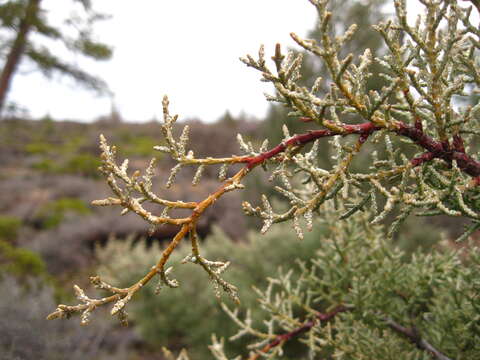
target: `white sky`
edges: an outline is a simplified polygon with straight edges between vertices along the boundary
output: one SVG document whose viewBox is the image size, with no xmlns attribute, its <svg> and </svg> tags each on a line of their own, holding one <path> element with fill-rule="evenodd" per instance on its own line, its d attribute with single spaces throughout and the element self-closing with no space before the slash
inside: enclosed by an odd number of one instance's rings
<svg viewBox="0 0 480 360">
<path fill-rule="evenodd" d="M 212 121 L 224 114 L 227 109 L 236 115 L 241 112 L 261 118 L 269 107 L 262 94 L 270 88 L 259 81 L 259 73 L 241 63 L 238 58 L 247 54 L 256 54 L 261 43 L 265 44 L 269 57 L 277 41 L 286 46 L 295 46 L 288 33 L 293 32 L 303 36 L 314 26 L 316 13 L 312 5 L 306 0 L 141 0 L 134 1 L 98 0 L 94 2 L 96 10 L 111 14 L 114 18 L 98 24 L 95 29 L 98 39 L 114 46 L 114 56 L 111 61 L 99 63 L 76 59 L 87 70 L 104 78 L 115 94 L 115 102 L 123 118 L 129 121 L 147 121 L 154 116 L 161 118 L 161 99 L 165 93 L 169 96 L 173 111 L 180 114 L 181 118 L 198 117 L 205 121 Z M 56 119 L 72 119 L 88 121 L 110 112 L 110 101 L 109 97 L 97 98 L 93 93 L 82 90 L 68 81 L 48 81 L 39 74 L 29 73 L 15 76 L 8 98 L 28 108 L 32 117 L 40 117 L 48 113 Z M 44 6 L 51 11 L 50 16 L 58 17 L 67 10 L 72 1 L 44 0 Z"/>
</svg>

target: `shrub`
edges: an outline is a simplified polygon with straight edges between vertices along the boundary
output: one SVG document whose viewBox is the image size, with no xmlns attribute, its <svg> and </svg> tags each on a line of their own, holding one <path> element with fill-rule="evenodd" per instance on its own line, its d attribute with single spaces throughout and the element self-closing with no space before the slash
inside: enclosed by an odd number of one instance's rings
<svg viewBox="0 0 480 360">
<path fill-rule="evenodd" d="M 72 198 L 64 197 L 48 203 L 41 207 L 38 211 L 36 215 L 36 219 L 41 222 L 43 228 L 49 229 L 57 227 L 64 219 L 68 214 L 83 215 L 87 215 L 91 213 L 91 211 L 87 204 L 81 200 L 76 198 Z"/>
<path fill-rule="evenodd" d="M 21 220 L 15 217 L 9 216 L 0 216 L 0 239 L 13 240 L 17 237 L 17 234 L 19 229 L 21 225 Z"/>
<path fill-rule="evenodd" d="M 190 240 L 191 252 L 183 261 L 193 263 L 206 272 L 218 297 L 223 290 L 235 303 L 239 301 L 238 289 L 223 276 L 230 263 L 221 259 L 207 260 L 199 243 L 196 225 L 207 209 L 225 194 L 244 188 L 242 181 L 257 167 L 263 167 L 279 185 L 274 188 L 288 201 L 277 205 L 263 194 L 259 207 L 245 202 L 243 208 L 246 214 L 263 220 L 262 234 L 278 223 L 288 221 L 299 238 L 304 239 L 304 230 L 313 231 L 315 218 L 326 216 L 332 231 L 332 246 L 313 256 L 311 264 L 305 265 L 297 278 L 293 277 L 294 267 L 290 264 L 267 291 L 258 293 L 267 312 L 265 332 L 255 332 L 249 320 L 239 320 L 237 314 L 227 310 L 243 329 L 241 334 L 255 335 L 251 360 L 261 357 L 274 358 L 281 355 L 286 342 L 305 335 L 308 357 L 381 358 L 402 355 L 409 357 L 446 359 L 450 356 L 478 359 L 477 299 L 477 250 L 466 256 L 467 266 L 462 266 L 460 255 L 433 255 L 413 257 L 408 265 L 397 259 L 404 255 L 389 251 L 379 239 L 391 239 L 409 216 L 447 216 L 469 221 L 469 226 L 457 240 L 465 240 L 480 227 L 480 168 L 476 138 L 480 132 L 478 117 L 479 103 L 465 106 L 480 87 L 480 72 L 476 56 L 480 47 L 480 31 L 470 20 L 472 9 L 450 0 L 422 0 L 425 15 L 412 26 L 408 22 L 405 0 L 394 1 L 396 18 L 374 26 L 386 45 L 386 51 L 374 56 L 368 48 L 358 59 L 344 50 L 356 31 L 355 24 L 338 35 L 339 27 L 333 24 L 327 0 L 310 0 L 319 14 L 317 40 L 304 39 L 292 33 L 293 40 L 310 54 L 321 60 L 329 75 L 329 80 L 319 76 L 310 86 L 301 85 L 300 76 L 303 54 L 283 53 L 280 44 L 276 48 L 270 65 L 261 46 L 257 57 L 249 56 L 241 59 L 246 65 L 260 72 L 263 81 L 271 83 L 276 91 L 266 99 L 285 105 L 293 116 L 315 128 L 303 134 L 292 134 L 284 125 L 282 142 L 270 146 L 265 141 L 258 148 L 238 134 L 238 142 L 245 155 L 215 158 L 197 156 L 188 147 L 189 127 L 185 126 L 178 137 L 175 131 L 177 116 L 170 114 L 168 97 L 163 100 L 164 123 L 162 127 L 165 145 L 155 147 L 176 162 L 167 181 L 167 188 L 172 185 L 178 172 L 187 167 L 197 168 L 192 183 L 198 184 L 206 167 L 219 168 L 220 187 L 202 201 L 190 202 L 163 199 L 153 192 L 155 158 L 143 173 L 129 170 L 128 160 L 117 164 L 116 151 L 101 135 L 102 170 L 114 196 L 93 202 L 100 206 L 117 206 L 144 219 L 152 228 L 164 224 L 176 225 L 179 230 L 163 250 L 158 261 L 137 281 L 125 288 L 115 287 L 97 277 L 90 278 L 93 285 L 110 293 L 106 298 L 89 298 L 79 286 L 74 289 L 80 303 L 74 306 L 60 305 L 50 319 L 81 313 L 81 323 L 88 323 L 92 311 L 102 305 L 113 303 L 111 313 L 126 323 L 125 305 L 154 277 L 166 287 L 175 288 L 179 286 L 167 264 L 184 238 Z M 380 91 L 367 89 L 373 63 L 381 66 L 377 74 L 385 83 Z M 318 162 L 320 141 L 327 144 L 331 163 L 326 167 Z M 217 359 L 226 359 L 220 342 L 215 340 L 211 349 Z M 394 216 L 385 235 L 377 224 L 387 221 Z M 185 217 L 170 212 L 174 208 L 190 212 Z M 398 341 L 396 334 L 402 335 L 407 341 Z M 367 162 L 358 168 L 355 161 Z M 231 167 L 234 175 L 225 177 Z M 479 11 L 480 3 L 472 1 Z M 447 305 L 447 314 L 440 308 Z M 372 210 L 362 216 L 367 207 Z"/>
<path fill-rule="evenodd" d="M 189 349 L 200 358 L 208 358 L 208 350 L 205 345 L 210 339 L 212 333 L 233 334 L 237 326 L 221 311 L 219 302 L 209 294 L 209 279 L 204 273 L 191 271 L 191 264 L 185 264 L 175 269 L 175 275 L 186 292 L 161 290 L 161 296 L 155 296 L 155 286 L 148 286 L 139 296 L 136 306 L 132 307 L 131 316 L 133 322 L 144 340 L 154 348 L 167 345 L 171 348 L 188 345 Z M 291 242 L 295 240 L 295 235 L 289 231 L 287 226 L 275 228 L 264 236 L 254 232 L 249 234 L 246 241 L 240 244 L 226 236 L 218 227 L 201 243 L 206 257 L 218 259 L 229 259 L 233 265 L 231 271 L 226 275 L 226 279 L 238 286 L 243 306 L 252 307 L 255 313 L 256 296 L 251 290 L 252 286 L 264 286 L 267 277 L 275 272 L 279 266 L 284 266 L 292 260 L 292 256 L 305 261 L 319 248 L 319 241 L 328 231 L 324 225 L 319 225 L 292 251 Z M 97 247 L 97 256 L 101 266 L 98 271 L 102 279 L 127 286 L 142 274 L 143 269 L 156 261 L 156 255 L 160 250 L 159 245 L 147 246 L 144 241 L 121 241 L 117 239 L 108 242 L 107 247 Z M 172 256 L 171 264 L 179 263 L 189 254 L 190 249 L 184 245 Z M 239 351 L 246 345 L 245 341 L 233 345 L 235 350 Z M 194 306 L 185 306 L 185 298 L 195 299 Z M 170 308 L 168 312 L 163 311 L 166 307 Z M 208 321 L 204 316 L 208 313 Z M 281 236 L 282 242 L 277 241 Z"/>
<path fill-rule="evenodd" d="M 480 267 L 480 250 L 476 247 L 463 252 L 453 251 L 446 242 L 433 254 L 415 252 L 407 261 L 404 253 L 396 248 L 392 248 L 382 227 L 369 224 L 371 216 L 367 211 L 340 224 L 336 221 L 339 212 L 324 208 L 323 226 L 329 226 L 330 233 L 317 241 L 318 248 L 308 261 L 298 261 L 278 272 L 276 276 L 268 279 L 268 285 L 257 291 L 258 301 L 262 310 L 237 313 L 223 306 L 239 328 L 238 335 L 219 332 L 222 336 L 229 335 L 235 340 L 247 338 L 258 353 L 251 353 L 249 359 L 260 358 L 259 353 L 269 353 L 271 357 L 280 356 L 286 359 L 309 359 L 313 358 L 344 359 L 412 359 L 447 358 L 477 359 L 480 355 L 480 329 L 477 322 L 479 301 L 477 294 L 479 289 L 478 274 Z M 287 342 L 283 349 L 275 346 L 280 342 Z M 219 343 L 215 343 L 218 348 L 224 347 Z"/>
<path fill-rule="evenodd" d="M 34 161 L 31 165 L 32 169 L 34 169 L 49 174 L 73 174 L 87 177 L 96 178 L 98 177 L 98 168 L 101 164 L 97 157 L 88 153 L 81 153 L 77 154 L 71 155 L 58 159 L 53 159 L 51 154 Z M 64 151 L 59 147 L 56 151 L 61 152 Z"/>
<path fill-rule="evenodd" d="M 25 147 L 25 151 L 30 154 L 35 155 L 39 154 L 40 155 L 51 153 L 54 148 L 55 147 L 51 144 L 46 142 L 34 142 L 27 144 Z"/>
<path fill-rule="evenodd" d="M 98 177 L 98 169 L 101 164 L 97 157 L 91 154 L 87 153 L 82 153 L 71 156 L 66 162 L 59 170 L 60 173 L 79 174 L 85 176 L 94 177 Z"/>
<path fill-rule="evenodd" d="M 127 156 L 138 156 L 147 157 L 155 155 L 155 151 L 153 148 L 157 143 L 156 139 L 152 137 L 144 136 L 135 136 L 130 138 L 126 141 L 122 147 L 121 151 L 122 155 Z"/>
<path fill-rule="evenodd" d="M 46 275 L 46 268 L 45 264 L 39 256 L 33 252 L 26 249 L 15 247 L 8 242 L 0 239 L 0 274 L 10 274 L 18 277 L 35 276 L 42 276 Z"/>
<path fill-rule="evenodd" d="M 44 173 L 53 173 L 57 172 L 58 166 L 54 160 L 48 159 L 41 159 L 31 164 L 32 169 L 37 170 Z"/>
</svg>

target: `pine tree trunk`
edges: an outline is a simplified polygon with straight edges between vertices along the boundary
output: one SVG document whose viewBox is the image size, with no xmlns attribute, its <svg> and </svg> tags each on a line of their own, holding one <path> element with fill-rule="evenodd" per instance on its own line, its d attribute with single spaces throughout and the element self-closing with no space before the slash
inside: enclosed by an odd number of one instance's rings
<svg viewBox="0 0 480 360">
<path fill-rule="evenodd" d="M 16 38 L 6 59 L 5 65 L 0 74 L 0 117 L 5 105 L 6 96 L 8 92 L 12 78 L 17 68 L 25 49 L 28 34 L 32 26 L 33 22 L 32 20 L 36 18 L 41 0 L 29 0 L 23 17 L 20 21 Z"/>
</svg>

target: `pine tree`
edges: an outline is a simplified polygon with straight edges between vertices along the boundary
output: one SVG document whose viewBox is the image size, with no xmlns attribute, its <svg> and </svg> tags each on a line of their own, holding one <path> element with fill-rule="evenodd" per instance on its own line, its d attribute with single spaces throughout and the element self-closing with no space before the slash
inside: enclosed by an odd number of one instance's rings
<svg viewBox="0 0 480 360">
<path fill-rule="evenodd" d="M 78 13 L 65 21 L 77 33 L 74 37 L 65 35 L 64 30 L 50 25 L 46 12 L 41 8 L 41 0 L 13 0 L 0 5 L 0 28 L 3 34 L 3 45 L 0 51 L 0 55 L 4 61 L 3 67 L 0 76 L 0 114 L 4 110 L 7 95 L 14 75 L 24 61 L 34 66 L 46 76 L 49 77 L 56 73 L 69 76 L 78 82 L 90 88 L 97 90 L 107 90 L 106 85 L 103 80 L 84 71 L 76 65 L 64 61 L 58 56 L 53 53 L 45 46 L 32 39 L 35 34 L 52 41 L 59 42 L 68 50 L 96 60 L 105 60 L 111 58 L 112 52 L 110 47 L 94 39 L 92 26 L 96 21 L 104 19 L 105 15 L 94 12 L 90 0 L 72 0 L 72 5 L 77 2 L 82 4 L 84 11 L 83 15 Z"/>
</svg>

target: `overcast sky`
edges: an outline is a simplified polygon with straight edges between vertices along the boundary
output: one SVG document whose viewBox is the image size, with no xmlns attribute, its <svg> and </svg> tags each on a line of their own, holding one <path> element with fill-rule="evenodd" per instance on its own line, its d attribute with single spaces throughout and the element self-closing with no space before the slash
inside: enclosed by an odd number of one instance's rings
<svg viewBox="0 0 480 360">
<path fill-rule="evenodd" d="M 265 44 L 269 56 L 278 41 L 286 46 L 295 46 L 288 34 L 293 31 L 302 36 L 314 26 L 316 13 L 312 5 L 306 0 L 141 0 L 134 1 L 98 0 L 94 3 L 97 10 L 111 14 L 113 18 L 96 26 L 98 39 L 114 46 L 114 58 L 108 62 L 98 63 L 76 59 L 86 69 L 103 77 L 115 94 L 115 102 L 123 118 L 130 121 L 144 121 L 161 116 L 161 100 L 164 94 L 168 94 L 173 110 L 183 118 L 198 117 L 206 121 L 214 121 L 228 110 L 236 115 L 241 112 L 261 118 L 265 113 L 268 105 L 262 93 L 270 89 L 263 83 L 259 83 L 259 73 L 239 62 L 238 58 L 248 53 L 256 54 L 261 43 Z M 32 117 L 40 117 L 48 114 L 57 119 L 74 119 L 88 121 L 110 112 L 110 98 L 96 98 L 93 93 L 81 90 L 68 81 L 49 81 L 34 73 L 15 76 L 9 98 L 28 108 Z M 53 18 L 61 18 L 70 8 L 72 1 L 44 0 L 44 4 Z"/>
</svg>

